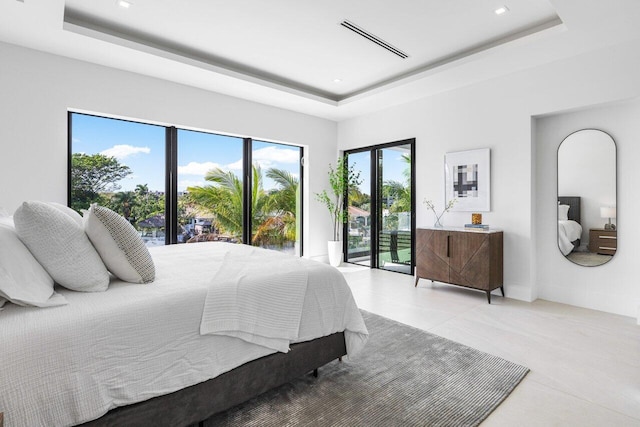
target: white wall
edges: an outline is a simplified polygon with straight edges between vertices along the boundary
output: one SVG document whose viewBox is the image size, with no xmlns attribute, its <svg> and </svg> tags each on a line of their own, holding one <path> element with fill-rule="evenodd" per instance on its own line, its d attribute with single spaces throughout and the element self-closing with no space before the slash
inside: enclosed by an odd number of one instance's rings
<svg viewBox="0 0 640 427">
<path fill-rule="evenodd" d="M 557 243 L 535 237 L 556 233 L 556 217 L 541 218 L 541 203 L 550 203 L 555 213 L 556 190 L 549 191 L 535 177 L 555 177 L 556 163 L 554 159 L 536 158 L 536 148 L 533 142 L 537 123 L 531 118 L 544 114 L 634 97 L 640 95 L 640 81 L 633 70 L 640 68 L 640 41 L 633 41 L 469 86 L 342 122 L 338 126 L 338 149 L 353 148 L 412 137 L 416 137 L 417 225 L 432 225 L 432 216 L 421 202 L 426 197 L 434 200 L 440 208 L 444 202 L 444 184 L 443 161 L 446 152 L 490 147 L 492 168 L 491 211 L 483 214 L 483 222 L 504 230 L 504 258 L 505 290 L 508 297 L 531 301 L 540 296 L 563 303 L 567 298 L 547 292 L 547 273 L 560 275 L 577 267 L 562 258 L 557 249 Z M 607 303 L 595 304 L 574 298 L 572 303 L 628 315 L 637 315 L 629 301 L 630 291 L 606 295 Z M 607 283 L 617 282 L 628 290 L 635 264 L 621 256 L 614 264 L 617 268 L 607 267 Z M 588 270 L 571 280 L 585 287 L 598 287 L 605 292 L 600 275 L 589 275 Z M 445 225 L 461 225 L 469 221 L 469 213 L 451 213 L 445 215 Z M 619 185 L 619 208 L 634 197 L 630 186 Z M 629 152 L 628 163 L 640 160 L 637 152 Z M 548 256 L 557 256 L 560 263 L 548 264 Z M 574 293 L 574 286 L 566 288 L 566 294 Z M 621 166 L 619 172 L 621 178 L 625 172 Z M 639 295 L 633 294 L 637 306 Z"/>
<path fill-rule="evenodd" d="M 539 296 L 545 299 L 632 316 L 636 315 L 640 299 L 640 284 L 637 278 L 637 257 L 640 252 L 636 246 L 639 232 L 633 225 L 635 217 L 640 210 L 640 199 L 635 188 L 638 182 L 636 172 L 640 158 L 640 119 L 640 98 L 628 101 L 593 107 L 578 111 L 551 115 L 537 120 L 537 135 L 535 139 L 537 161 L 541 164 L 555 164 L 558 145 L 570 133 L 580 129 L 591 128 L 600 129 L 612 135 L 617 147 L 617 178 L 618 190 L 617 195 L 618 249 L 616 255 L 606 264 L 596 267 L 584 267 L 578 266 L 565 259 L 557 249 L 556 231 L 544 226 L 555 219 L 554 195 L 557 175 L 552 168 L 537 175 L 538 192 L 537 219 L 540 229 L 537 245 L 537 254 L 540 264 L 538 272 Z M 600 227 L 607 221 L 598 218 Z"/>
<path fill-rule="evenodd" d="M 48 200 L 66 203 L 67 191 L 67 110 L 73 109 L 154 123 L 167 124 L 190 128 L 296 144 L 304 146 L 307 162 L 304 185 L 304 252 L 306 256 L 322 256 L 327 253 L 326 242 L 331 236 L 329 216 L 312 195 L 325 187 L 327 165 L 336 159 L 336 126 L 334 122 L 165 81 L 0 43 L 0 152 L 0 205 L 12 213 L 22 201 L 29 199 Z"/>
</svg>

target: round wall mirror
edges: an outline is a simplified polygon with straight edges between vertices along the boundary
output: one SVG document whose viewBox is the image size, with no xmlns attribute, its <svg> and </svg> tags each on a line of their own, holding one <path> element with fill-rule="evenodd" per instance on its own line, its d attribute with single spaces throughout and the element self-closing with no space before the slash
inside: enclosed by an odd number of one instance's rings
<svg viewBox="0 0 640 427">
<path fill-rule="evenodd" d="M 558 149 L 558 189 L 557 222 L 558 246 L 563 256 L 574 263 L 583 266 L 597 266 L 607 263 L 616 254 L 618 234 L 616 205 L 617 201 L 616 178 L 617 174 L 616 153 L 616 144 L 612 137 L 604 131 L 593 129 L 575 131 L 564 139 Z"/>
</svg>

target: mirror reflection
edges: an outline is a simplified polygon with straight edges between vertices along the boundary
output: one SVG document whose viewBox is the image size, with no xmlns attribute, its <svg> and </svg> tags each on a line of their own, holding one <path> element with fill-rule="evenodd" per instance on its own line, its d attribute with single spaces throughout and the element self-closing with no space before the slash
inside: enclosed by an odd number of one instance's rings
<svg viewBox="0 0 640 427">
<path fill-rule="evenodd" d="M 568 260 L 583 266 L 598 266 L 606 263 L 616 254 L 618 234 L 616 204 L 616 145 L 612 137 L 604 131 L 592 129 L 586 129 L 572 133 L 563 140 L 558 150 L 558 246 L 561 252 Z"/>
</svg>

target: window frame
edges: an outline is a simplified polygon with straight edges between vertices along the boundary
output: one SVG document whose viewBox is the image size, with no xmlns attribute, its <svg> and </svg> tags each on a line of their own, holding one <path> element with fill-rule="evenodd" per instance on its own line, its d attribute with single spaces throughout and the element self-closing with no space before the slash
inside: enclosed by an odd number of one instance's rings
<svg viewBox="0 0 640 427">
<path fill-rule="evenodd" d="M 178 244 L 178 130 L 193 130 L 172 125 L 162 125 L 135 120 L 125 119 L 78 111 L 68 110 L 67 115 L 67 206 L 71 206 L 72 198 L 72 167 L 73 145 L 73 115 L 80 115 L 90 116 L 102 119 L 116 120 L 145 125 L 165 127 L 165 245 Z M 252 162 L 253 140 L 257 141 L 289 146 L 298 148 L 300 153 L 298 165 L 299 169 L 300 203 L 300 211 L 295 214 L 300 216 L 299 222 L 303 225 L 304 213 L 304 187 L 303 183 L 304 171 L 304 146 L 280 142 L 270 141 L 266 139 L 256 139 L 248 137 L 241 137 L 243 142 L 243 224 L 242 243 L 251 245 L 252 227 L 251 221 L 252 173 Z M 300 248 L 298 256 L 303 257 L 303 231 L 301 226 L 298 238 Z M 223 136 L 238 137 L 234 135 L 226 135 L 218 132 L 197 130 L 200 132 Z"/>
</svg>

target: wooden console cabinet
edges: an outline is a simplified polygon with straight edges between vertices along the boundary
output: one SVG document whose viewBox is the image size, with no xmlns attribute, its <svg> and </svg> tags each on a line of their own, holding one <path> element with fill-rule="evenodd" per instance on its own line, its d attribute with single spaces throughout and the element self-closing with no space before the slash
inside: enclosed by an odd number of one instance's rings
<svg viewBox="0 0 640 427">
<path fill-rule="evenodd" d="M 463 228 L 417 228 L 416 233 L 416 287 L 420 278 L 482 290 L 486 292 L 488 302 L 491 303 L 491 291 L 500 288 L 504 297 L 503 278 L 503 232 L 490 230 L 486 231 L 467 230 Z"/>
<path fill-rule="evenodd" d="M 589 233 L 589 252 L 607 255 L 615 255 L 617 248 L 617 230 L 596 229 L 592 228 Z"/>
</svg>

